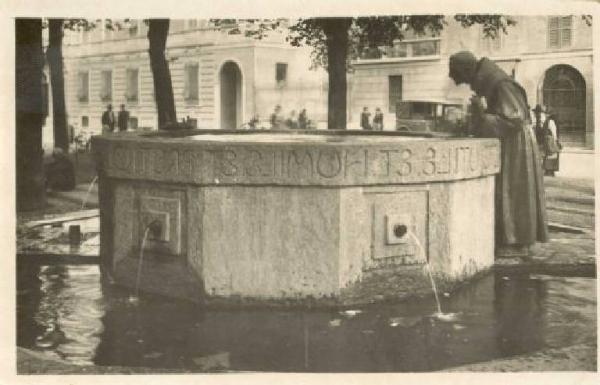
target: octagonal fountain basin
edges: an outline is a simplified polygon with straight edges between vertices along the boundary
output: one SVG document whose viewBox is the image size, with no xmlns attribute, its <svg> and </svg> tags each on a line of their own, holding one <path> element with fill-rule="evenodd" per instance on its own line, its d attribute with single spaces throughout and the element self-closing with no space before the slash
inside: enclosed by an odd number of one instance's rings
<svg viewBox="0 0 600 385">
<path fill-rule="evenodd" d="M 499 172 L 500 146 L 496 139 L 460 138 L 408 135 L 391 132 L 325 131 L 292 132 L 201 130 L 170 132 L 110 134 L 93 138 L 92 144 L 98 166 L 101 225 L 101 254 L 104 268 L 120 284 L 167 295 L 197 300 L 209 298 L 245 298 L 255 300 L 339 298 L 368 272 L 390 270 L 423 276 L 423 265 L 428 262 L 435 275 L 450 281 L 465 279 L 492 265 L 494 248 L 494 175 Z M 411 279 L 401 290 L 411 292 Z"/>
</svg>

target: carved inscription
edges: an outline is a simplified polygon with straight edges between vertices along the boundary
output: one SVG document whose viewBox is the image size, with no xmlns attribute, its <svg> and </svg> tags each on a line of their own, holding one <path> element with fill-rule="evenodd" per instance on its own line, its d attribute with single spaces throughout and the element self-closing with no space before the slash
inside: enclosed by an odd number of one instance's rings
<svg viewBox="0 0 600 385">
<path fill-rule="evenodd" d="M 496 168 L 498 164 L 497 158 L 493 156 L 495 147 L 490 149 L 490 154 L 482 154 L 481 149 L 467 146 L 460 146 L 456 147 L 451 147 L 440 149 L 429 147 L 426 151 L 426 160 L 424 161 L 423 172 L 424 175 L 444 174 L 473 173 L 490 169 Z"/>
<path fill-rule="evenodd" d="M 373 147 L 363 148 L 343 148 L 316 146 L 291 147 L 227 146 L 212 148 L 178 150 L 173 148 L 115 147 L 109 154 L 109 167 L 121 174 L 135 176 L 197 181 L 210 183 L 215 180 L 261 182 L 271 179 L 288 183 L 322 181 L 350 182 L 357 181 L 377 182 L 413 180 L 436 180 L 460 177 L 473 177 L 498 171 L 499 165 L 499 147 L 493 143 L 486 146 L 460 142 L 425 145 L 421 143 L 417 146 L 398 148 Z"/>
</svg>

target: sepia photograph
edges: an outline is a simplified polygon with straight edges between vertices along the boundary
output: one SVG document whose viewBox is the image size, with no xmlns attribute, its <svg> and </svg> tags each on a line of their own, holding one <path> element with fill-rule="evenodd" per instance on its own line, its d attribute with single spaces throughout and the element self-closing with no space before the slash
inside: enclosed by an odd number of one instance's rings
<svg viewBox="0 0 600 385">
<path fill-rule="evenodd" d="M 348 374 L 548 372 L 597 373 L 597 286 L 595 192 L 596 59 L 598 2 L 553 2 L 524 12 L 516 6 L 466 12 L 459 6 L 416 12 L 397 1 L 371 11 L 367 2 L 338 11 L 251 10 L 247 13 L 204 11 L 199 3 L 194 11 L 125 16 L 122 11 L 93 13 L 21 8 L 4 19 L 11 31 L 10 87 L 5 144 L 12 154 L 14 204 L 4 215 L 12 220 L 5 273 L 15 278 L 10 296 L 13 340 L 1 348 L 12 352 L 13 378 L 37 382 L 31 375 L 196 374 Z"/>
</svg>

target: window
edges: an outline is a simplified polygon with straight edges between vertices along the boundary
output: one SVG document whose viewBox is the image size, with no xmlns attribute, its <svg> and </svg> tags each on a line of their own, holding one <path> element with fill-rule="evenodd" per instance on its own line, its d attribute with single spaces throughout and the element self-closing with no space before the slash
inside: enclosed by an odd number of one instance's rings
<svg viewBox="0 0 600 385">
<path fill-rule="evenodd" d="M 281 85 L 285 83 L 287 79 L 287 63 L 276 63 L 276 81 L 278 85 Z"/>
<path fill-rule="evenodd" d="M 199 68 L 198 64 L 188 64 L 185 66 L 184 91 L 184 96 L 186 101 L 195 102 L 199 101 L 199 78 L 198 74 L 199 72 Z"/>
<path fill-rule="evenodd" d="M 100 97 L 103 102 L 112 101 L 112 70 L 102 70 L 101 73 L 101 78 Z"/>
<path fill-rule="evenodd" d="M 133 129 L 131 130 L 136 130 L 138 127 L 138 118 L 136 117 L 130 117 L 128 123 L 128 128 Z"/>
<path fill-rule="evenodd" d="M 134 21 L 131 21 L 128 31 L 129 31 L 129 35 L 130 37 L 134 37 L 138 36 L 139 28 L 139 22 L 136 20 L 132 20 Z"/>
<path fill-rule="evenodd" d="M 85 71 L 86 72 L 79 72 L 78 75 L 78 87 L 77 94 L 79 102 L 84 103 L 90 102 L 89 101 L 89 72 Z"/>
<path fill-rule="evenodd" d="M 492 37 L 486 36 L 482 28 L 480 32 L 480 46 L 481 50 L 486 52 L 490 52 L 501 51 L 503 44 L 503 32 L 499 31 L 496 37 Z"/>
<path fill-rule="evenodd" d="M 187 21 L 187 29 L 194 29 L 198 27 L 198 20 L 196 19 L 190 19 L 188 20 Z"/>
<path fill-rule="evenodd" d="M 396 76 L 389 76 L 389 113 L 396 113 L 396 104 L 402 100 L 402 76 L 394 75 Z"/>
<path fill-rule="evenodd" d="M 126 69 L 126 92 L 125 97 L 128 102 L 138 102 L 139 98 L 138 69 Z"/>
<path fill-rule="evenodd" d="M 412 42 L 412 56 L 424 56 L 439 55 L 440 53 L 439 40 L 429 40 L 425 41 L 420 41 Z"/>
<path fill-rule="evenodd" d="M 380 49 L 386 58 L 403 58 L 429 56 L 440 56 L 440 37 L 432 33 L 418 34 L 411 30 L 403 31 L 403 40 L 398 39 L 394 40 L 391 46 L 379 47 L 373 47 L 367 50 L 366 57 L 363 54 L 363 58 L 381 58 Z"/>
<path fill-rule="evenodd" d="M 411 119 L 430 119 L 434 117 L 436 112 L 435 104 L 424 102 L 416 102 L 412 104 L 411 113 Z"/>
<path fill-rule="evenodd" d="M 82 116 L 81 119 L 81 126 L 85 128 L 89 127 L 89 117 L 87 116 Z"/>
<path fill-rule="evenodd" d="M 572 16 L 567 16 L 565 17 L 549 17 L 548 22 L 548 48 L 562 48 L 571 46 L 572 40 Z"/>
</svg>

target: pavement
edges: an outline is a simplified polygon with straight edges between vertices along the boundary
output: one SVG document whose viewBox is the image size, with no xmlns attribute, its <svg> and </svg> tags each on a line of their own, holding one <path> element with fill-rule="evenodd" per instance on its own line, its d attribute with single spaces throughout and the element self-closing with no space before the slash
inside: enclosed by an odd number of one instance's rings
<svg viewBox="0 0 600 385">
<path fill-rule="evenodd" d="M 594 183 L 593 179 L 553 177 L 545 177 L 544 181 L 545 187 L 548 214 L 550 223 L 560 223 L 589 229 L 593 231 L 595 227 L 594 219 L 595 215 L 595 202 Z"/>
<path fill-rule="evenodd" d="M 526 372 L 549 371 L 590 371 L 595 372 L 597 368 L 596 362 L 597 346 L 594 342 L 587 344 L 582 344 L 565 347 L 547 349 L 530 354 L 517 356 L 505 359 L 494 360 L 485 362 L 470 364 L 443 370 L 446 372 Z"/>
<path fill-rule="evenodd" d="M 560 161 L 559 170 L 556 175 L 565 178 L 581 178 L 594 179 L 595 173 L 595 162 L 594 151 L 590 149 L 574 148 L 569 148 L 567 147 L 562 150 L 560 154 Z"/>
</svg>

